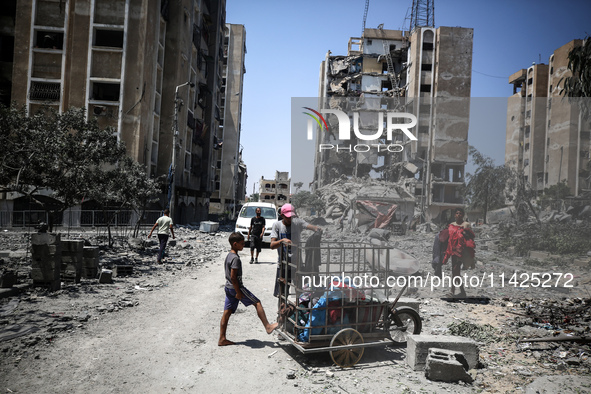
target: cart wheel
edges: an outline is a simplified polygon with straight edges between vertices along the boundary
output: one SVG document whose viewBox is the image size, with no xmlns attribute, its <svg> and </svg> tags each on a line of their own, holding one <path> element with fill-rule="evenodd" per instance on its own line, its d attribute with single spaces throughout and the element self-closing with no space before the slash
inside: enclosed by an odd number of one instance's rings
<svg viewBox="0 0 591 394">
<path fill-rule="evenodd" d="M 389 330 L 392 341 L 403 343 L 407 341 L 407 336 L 413 334 L 415 335 L 420 334 L 422 327 L 422 323 L 419 314 L 414 309 L 407 307 L 403 307 L 399 308 L 396 308 L 394 312 L 390 312 L 389 316 L 390 324 Z"/>
<path fill-rule="evenodd" d="M 344 368 L 353 366 L 359 362 L 364 352 L 364 347 L 357 347 L 355 348 L 334 350 L 336 351 L 330 351 L 330 355 L 333 361 L 339 366 Z M 350 328 L 346 328 L 334 335 L 329 346 L 341 346 L 363 344 L 364 342 L 362 335 L 354 329 Z"/>
</svg>

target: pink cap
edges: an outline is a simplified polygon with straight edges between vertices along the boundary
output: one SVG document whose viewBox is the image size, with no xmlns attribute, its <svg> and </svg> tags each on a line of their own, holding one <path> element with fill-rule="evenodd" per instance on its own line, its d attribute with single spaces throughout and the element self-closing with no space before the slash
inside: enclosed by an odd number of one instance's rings
<svg viewBox="0 0 591 394">
<path fill-rule="evenodd" d="M 281 207 L 281 214 L 286 217 L 292 217 L 295 213 L 295 211 L 292 205 L 290 204 L 286 204 Z"/>
</svg>

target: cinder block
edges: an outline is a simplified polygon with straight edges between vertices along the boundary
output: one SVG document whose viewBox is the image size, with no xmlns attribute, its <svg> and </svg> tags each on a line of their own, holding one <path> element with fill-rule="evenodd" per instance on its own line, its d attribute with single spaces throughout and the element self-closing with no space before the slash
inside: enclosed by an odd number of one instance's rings
<svg viewBox="0 0 591 394">
<path fill-rule="evenodd" d="M 43 233 L 34 233 L 36 234 L 31 234 L 31 244 L 34 245 L 53 245 L 60 244 L 61 240 L 61 234 Z"/>
<path fill-rule="evenodd" d="M 424 370 L 428 353 L 430 348 L 434 348 L 452 350 L 463 353 L 465 358 L 468 363 L 470 369 L 477 367 L 479 356 L 479 350 L 478 345 L 473 339 L 457 336 L 429 335 L 409 335 L 407 342 L 407 364 L 415 370 Z"/>
<path fill-rule="evenodd" d="M 15 272 L 13 271 L 5 271 L 0 277 L 0 288 L 10 288 L 14 286 L 17 282 L 17 276 Z"/>
<path fill-rule="evenodd" d="M 85 246 L 83 249 L 82 277 L 88 279 L 92 279 L 98 277 L 99 261 L 99 247 L 95 246 Z"/>
<path fill-rule="evenodd" d="M 435 348 L 430 348 L 427 359 L 426 358 L 425 375 L 428 379 L 436 381 L 453 382 L 463 381 L 469 383 L 473 381 L 472 377 L 467 371 L 469 367 L 467 362 L 463 353 L 451 350 Z"/>
<path fill-rule="evenodd" d="M 133 274 L 133 266 L 131 265 L 115 265 L 113 268 L 112 273 L 113 271 L 113 277 L 115 277 L 128 276 Z"/>
<path fill-rule="evenodd" d="M 98 259 L 99 257 L 99 247 L 97 246 L 84 246 L 83 249 L 83 256 L 86 260 L 87 258 L 94 259 Z"/>
<path fill-rule="evenodd" d="M 58 254 L 62 255 L 61 254 L 61 246 L 58 244 L 54 245 L 42 244 L 39 244 L 35 245 L 31 245 L 31 253 L 33 256 L 37 255 L 52 256 Z"/>
<path fill-rule="evenodd" d="M 103 269 L 100 274 L 99 279 L 99 283 L 103 283 L 108 284 L 112 283 L 112 272 L 111 270 Z"/>
<path fill-rule="evenodd" d="M 82 240 L 62 240 L 62 251 L 65 252 L 65 251 L 72 252 L 78 252 L 82 253 L 84 245 L 84 241 Z"/>
<path fill-rule="evenodd" d="M 219 222 L 205 221 L 200 223 L 200 228 L 198 229 L 202 232 L 211 233 L 209 232 L 214 232 L 218 231 L 219 226 Z"/>
</svg>

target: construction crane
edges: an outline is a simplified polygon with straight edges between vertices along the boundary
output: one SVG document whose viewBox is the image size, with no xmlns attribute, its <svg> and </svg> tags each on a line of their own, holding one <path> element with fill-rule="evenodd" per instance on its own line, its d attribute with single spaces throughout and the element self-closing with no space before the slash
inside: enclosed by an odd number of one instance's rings
<svg viewBox="0 0 591 394">
<path fill-rule="evenodd" d="M 361 36 L 362 38 L 365 30 L 367 15 L 368 15 L 369 3 L 370 0 L 366 0 L 365 5 L 363 20 L 363 23 Z"/>
</svg>

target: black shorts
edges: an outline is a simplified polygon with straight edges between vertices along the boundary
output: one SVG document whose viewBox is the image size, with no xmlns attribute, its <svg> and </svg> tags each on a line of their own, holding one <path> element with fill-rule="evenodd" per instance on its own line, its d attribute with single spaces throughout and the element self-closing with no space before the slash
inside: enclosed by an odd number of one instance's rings
<svg viewBox="0 0 591 394">
<path fill-rule="evenodd" d="M 260 237 L 252 235 L 250 237 L 250 249 L 253 250 L 256 248 L 257 252 L 259 252 L 260 254 L 262 247 L 262 241 L 261 237 Z"/>
</svg>

